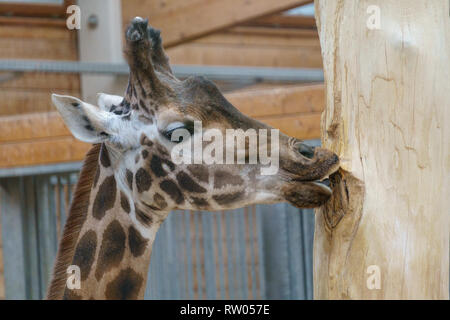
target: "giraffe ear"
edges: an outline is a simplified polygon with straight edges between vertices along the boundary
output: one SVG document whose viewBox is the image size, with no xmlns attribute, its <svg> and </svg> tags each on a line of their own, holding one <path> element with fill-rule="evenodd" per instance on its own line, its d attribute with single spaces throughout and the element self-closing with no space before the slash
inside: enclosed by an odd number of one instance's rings
<svg viewBox="0 0 450 320">
<path fill-rule="evenodd" d="M 52 94 L 52 101 L 58 110 L 68 128 L 76 138 L 82 141 L 90 143 L 100 143 L 111 139 L 113 132 L 109 129 L 117 116 L 88 103 L 84 102 L 79 99 L 74 97 L 54 94 Z"/>
<path fill-rule="evenodd" d="M 112 95 L 104 93 L 98 93 L 97 96 L 97 104 L 99 108 L 110 113 L 112 106 L 119 106 L 122 101 L 123 101 L 123 97 L 115 95 Z"/>
</svg>

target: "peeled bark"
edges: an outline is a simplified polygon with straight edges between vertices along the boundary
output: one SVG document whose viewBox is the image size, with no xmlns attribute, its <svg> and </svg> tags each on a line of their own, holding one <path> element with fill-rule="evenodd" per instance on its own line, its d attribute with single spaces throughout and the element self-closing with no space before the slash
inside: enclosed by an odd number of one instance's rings
<svg viewBox="0 0 450 320">
<path fill-rule="evenodd" d="M 326 108 L 322 116 L 322 145 L 337 153 L 341 160 L 341 170 L 332 177 L 333 197 L 326 205 L 316 211 L 316 223 L 314 253 L 314 294 L 316 299 L 449 299 L 449 180 L 450 158 L 449 154 L 450 78 L 450 22 L 448 1 L 406 0 L 375 0 L 365 1 L 343 0 L 315 0 L 316 16 L 322 50 L 326 89 Z M 379 8 L 380 26 L 373 28 L 377 9 L 373 5 Z"/>
</svg>

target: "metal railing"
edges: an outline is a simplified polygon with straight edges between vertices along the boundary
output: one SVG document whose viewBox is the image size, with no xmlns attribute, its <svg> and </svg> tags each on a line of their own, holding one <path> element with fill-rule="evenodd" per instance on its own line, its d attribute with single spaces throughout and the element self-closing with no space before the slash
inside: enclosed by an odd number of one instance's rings
<svg viewBox="0 0 450 320">
<path fill-rule="evenodd" d="M 288 82 L 323 82 L 323 69 L 292 68 L 268 67 L 228 66 L 183 65 L 173 65 L 172 68 L 175 75 L 180 78 L 185 78 L 194 75 L 204 75 L 212 80 L 223 81 L 265 81 Z M 69 73 L 82 73 L 105 74 L 128 75 L 129 69 L 126 64 L 112 63 L 69 61 L 28 60 L 0 59 L 0 71 L 21 72 L 46 72 Z"/>
<path fill-rule="evenodd" d="M 162 226 L 156 237 L 151 260 L 146 299 L 312 299 L 312 241 L 314 217 L 311 211 L 299 210 L 286 204 L 261 205 L 225 212 L 172 212 Z M 58 241 L 65 223 L 73 189 L 77 179 L 77 171 L 4 178 L 0 179 L 0 207 L 2 226 L 6 297 L 21 299 L 40 299 L 44 297 L 56 254 Z"/>
</svg>

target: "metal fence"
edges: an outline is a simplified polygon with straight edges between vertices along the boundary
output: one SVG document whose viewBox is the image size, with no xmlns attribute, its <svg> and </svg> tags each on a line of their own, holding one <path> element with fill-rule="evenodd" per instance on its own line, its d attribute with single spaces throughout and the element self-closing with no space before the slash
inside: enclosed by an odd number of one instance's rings
<svg viewBox="0 0 450 320">
<path fill-rule="evenodd" d="M 259 205 L 226 212 L 172 212 L 162 226 L 156 238 L 152 253 L 146 299 L 312 299 L 312 250 L 314 219 L 312 210 L 299 210 L 287 204 Z M 44 297 L 56 254 L 58 240 L 62 232 L 78 173 L 73 171 L 53 174 L 40 174 L 2 178 L 0 182 L 0 204 L 3 244 L 6 299 L 40 299 Z"/>
</svg>

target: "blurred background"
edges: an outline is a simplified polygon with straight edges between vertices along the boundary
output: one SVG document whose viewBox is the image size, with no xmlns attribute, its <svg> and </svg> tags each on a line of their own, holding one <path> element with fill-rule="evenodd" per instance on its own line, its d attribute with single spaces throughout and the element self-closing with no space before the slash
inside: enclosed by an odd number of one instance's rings
<svg viewBox="0 0 450 320">
<path fill-rule="evenodd" d="M 95 103 L 97 92 L 122 95 L 126 87 L 128 70 L 122 55 L 123 36 L 127 23 L 135 16 L 147 17 L 151 25 L 161 30 L 164 45 L 176 75 L 181 79 L 193 75 L 205 75 L 219 86 L 229 100 L 244 113 L 300 139 L 308 140 L 313 145 L 320 144 L 320 115 L 324 106 L 323 77 L 320 47 L 314 16 L 314 4 L 307 0 L 152 0 L 0 1 L 0 299 L 40 299 L 44 297 L 71 197 L 84 156 L 90 145 L 74 140 L 50 102 L 50 93 L 68 94 Z M 226 212 L 173 212 L 160 229 L 153 250 L 146 299 L 312 299 L 312 252 L 314 217 L 312 210 L 299 210 L 286 204 L 252 207 Z"/>
</svg>

